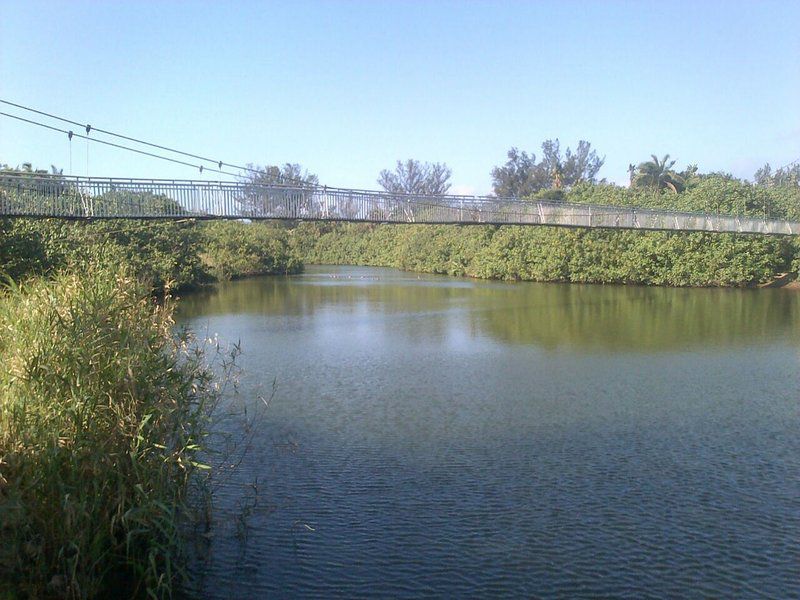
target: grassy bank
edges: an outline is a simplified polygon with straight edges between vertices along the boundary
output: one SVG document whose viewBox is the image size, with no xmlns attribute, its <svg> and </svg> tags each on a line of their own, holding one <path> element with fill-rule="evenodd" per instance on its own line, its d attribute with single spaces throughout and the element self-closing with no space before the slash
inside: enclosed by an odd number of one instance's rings
<svg viewBox="0 0 800 600">
<path fill-rule="evenodd" d="M 192 351 L 186 340 L 174 337 L 171 301 L 154 302 L 149 283 L 143 283 L 129 266 L 108 266 L 113 260 L 60 275 L 11 287 L 0 300 L 0 539 L 0 597 L 54 597 L 85 598 L 120 594 L 133 597 L 169 597 L 180 570 L 179 525 L 187 487 L 196 470 L 194 459 L 216 393 L 201 354 Z"/>
</svg>

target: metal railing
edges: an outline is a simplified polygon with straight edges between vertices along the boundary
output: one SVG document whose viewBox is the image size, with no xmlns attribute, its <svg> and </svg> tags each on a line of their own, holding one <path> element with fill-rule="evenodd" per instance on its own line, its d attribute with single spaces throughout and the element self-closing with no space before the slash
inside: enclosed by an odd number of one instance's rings
<svg viewBox="0 0 800 600">
<path fill-rule="evenodd" d="M 337 221 L 397 223 L 528 225 L 654 230 L 753 233 L 772 235 L 795 235 L 800 233 L 800 223 L 748 215 L 726 215 L 547 201 L 524 201 L 508 198 L 445 195 L 441 196 L 424 196 L 318 186 L 281 185 L 256 185 L 244 182 L 71 177 L 34 174 L 1 174 L 0 179 L 0 217 L 48 217 L 72 219 L 166 219 L 172 218 Z"/>
</svg>

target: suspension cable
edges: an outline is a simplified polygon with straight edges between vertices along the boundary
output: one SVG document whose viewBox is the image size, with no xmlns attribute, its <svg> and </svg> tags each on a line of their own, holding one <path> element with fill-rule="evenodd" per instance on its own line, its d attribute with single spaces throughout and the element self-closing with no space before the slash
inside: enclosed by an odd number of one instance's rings
<svg viewBox="0 0 800 600">
<path fill-rule="evenodd" d="M 12 102 L 0 98 L 1 103 L 38 114 L 83 128 L 85 128 L 87 136 L 92 131 L 119 138 L 136 143 L 203 161 L 216 164 L 218 168 L 217 172 L 223 173 L 223 166 L 257 174 L 263 174 L 263 171 L 251 167 L 238 165 L 220 160 L 215 160 L 210 158 L 164 146 L 114 132 L 95 127 L 89 124 L 85 124 L 50 113 Z M 281 174 L 280 179 L 308 186 L 313 186 L 317 185 L 298 178 L 282 176 Z M 204 167 L 209 170 L 214 170 L 207 167 Z M 196 167 L 199 165 L 190 165 Z"/>
<path fill-rule="evenodd" d="M 117 144 L 76 133 L 70 130 L 65 130 L 42 123 L 17 116 L 0 111 L 0 115 L 14 119 L 68 135 L 70 140 L 75 137 L 117 148 L 143 155 L 174 163 L 199 169 L 201 173 L 205 170 L 233 177 L 238 177 L 237 174 L 201 165 L 198 165 L 172 158 Z"/>
</svg>

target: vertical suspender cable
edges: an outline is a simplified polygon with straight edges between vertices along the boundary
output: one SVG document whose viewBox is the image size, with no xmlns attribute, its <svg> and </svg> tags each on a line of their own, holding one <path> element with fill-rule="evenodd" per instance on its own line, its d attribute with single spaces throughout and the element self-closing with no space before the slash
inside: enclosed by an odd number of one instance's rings
<svg viewBox="0 0 800 600">
<path fill-rule="evenodd" d="M 72 166 L 72 144 L 73 132 L 70 130 L 67 135 L 68 135 L 69 155 L 69 173 L 71 177 L 73 175 Z"/>
<path fill-rule="evenodd" d="M 86 133 L 87 134 L 86 141 L 86 176 L 89 177 L 89 134 L 91 130 L 91 125 L 87 124 L 85 127 Z"/>
</svg>

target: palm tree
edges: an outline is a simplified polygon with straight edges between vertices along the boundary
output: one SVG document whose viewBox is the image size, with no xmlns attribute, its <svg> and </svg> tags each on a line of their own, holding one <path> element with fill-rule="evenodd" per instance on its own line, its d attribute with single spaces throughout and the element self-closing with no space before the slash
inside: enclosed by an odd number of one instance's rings
<svg viewBox="0 0 800 600">
<path fill-rule="evenodd" d="M 640 163 L 633 178 L 632 185 L 639 187 L 650 187 L 656 190 L 669 189 L 676 193 L 682 191 L 685 187 L 685 182 L 681 176 L 672 169 L 677 161 L 673 160 L 669 161 L 670 155 L 666 154 L 660 161 L 656 155 L 651 155 L 652 160 Z"/>
</svg>

